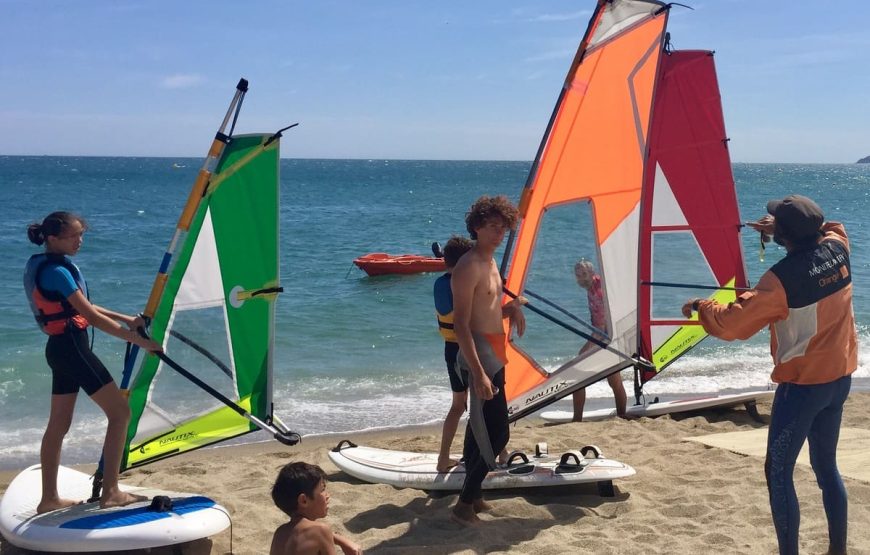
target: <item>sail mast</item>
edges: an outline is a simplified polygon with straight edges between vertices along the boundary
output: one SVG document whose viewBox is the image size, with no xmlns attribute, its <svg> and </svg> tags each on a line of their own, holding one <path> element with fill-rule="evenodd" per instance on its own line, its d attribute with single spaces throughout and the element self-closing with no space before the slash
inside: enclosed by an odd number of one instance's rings
<svg viewBox="0 0 870 555">
<path fill-rule="evenodd" d="M 188 230 L 214 170 L 226 146 L 229 142 L 232 131 L 225 133 L 232 117 L 234 124 L 249 86 L 247 79 L 241 78 L 238 83 L 233 98 L 211 145 L 201 168 L 198 173 L 184 207 L 180 215 L 171 241 L 163 257 L 142 316 L 149 324 L 154 315 L 166 285 L 168 271 L 180 239 Z M 132 345 L 125 362 L 120 388 L 123 392 L 128 390 L 139 348 L 137 345 Z"/>
</svg>

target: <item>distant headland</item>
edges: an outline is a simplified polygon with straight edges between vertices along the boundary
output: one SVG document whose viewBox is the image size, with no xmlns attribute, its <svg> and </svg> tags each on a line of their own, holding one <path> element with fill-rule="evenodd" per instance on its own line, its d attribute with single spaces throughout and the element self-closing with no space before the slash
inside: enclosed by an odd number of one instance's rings
<svg viewBox="0 0 870 555">
<path fill-rule="evenodd" d="M 857 163 L 870 163 L 870 156 L 867 156 L 857 161 Z"/>
</svg>

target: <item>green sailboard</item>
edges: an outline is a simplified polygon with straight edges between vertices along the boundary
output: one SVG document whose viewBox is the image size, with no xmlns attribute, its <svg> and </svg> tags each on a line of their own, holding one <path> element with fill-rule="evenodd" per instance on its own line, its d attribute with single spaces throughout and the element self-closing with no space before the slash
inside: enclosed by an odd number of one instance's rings
<svg viewBox="0 0 870 555">
<path fill-rule="evenodd" d="M 163 276 L 165 280 L 150 326 L 150 337 L 163 345 L 166 356 L 144 355 L 141 359 L 128 394 L 132 415 L 121 469 L 130 468 L 226 440 L 263 428 L 271 434 L 297 440 L 272 414 L 272 374 L 275 300 L 280 289 L 278 250 L 279 170 L 279 140 L 272 134 L 229 137 L 186 230 L 177 240 L 177 250 Z M 196 379 L 183 376 L 175 369 L 180 367 Z M 196 385 L 197 379 L 208 387 Z"/>
</svg>

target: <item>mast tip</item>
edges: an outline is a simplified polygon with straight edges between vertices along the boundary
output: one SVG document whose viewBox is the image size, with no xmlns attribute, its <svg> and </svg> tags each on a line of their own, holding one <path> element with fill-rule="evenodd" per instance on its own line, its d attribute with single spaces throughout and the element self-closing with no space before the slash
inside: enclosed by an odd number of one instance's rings
<svg viewBox="0 0 870 555">
<path fill-rule="evenodd" d="M 242 92 L 247 92 L 248 88 L 248 82 L 245 78 L 241 78 L 238 84 L 237 85 L 237 90 L 238 90 Z"/>
</svg>

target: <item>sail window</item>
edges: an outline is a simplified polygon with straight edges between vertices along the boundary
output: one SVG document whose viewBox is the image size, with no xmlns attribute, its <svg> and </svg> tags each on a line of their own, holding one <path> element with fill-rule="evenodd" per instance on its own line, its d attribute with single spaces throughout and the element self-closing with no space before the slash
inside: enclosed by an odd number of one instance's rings
<svg viewBox="0 0 870 555">
<path fill-rule="evenodd" d="M 608 340 L 609 316 L 605 299 L 605 285 L 600 274 L 600 265 L 591 204 L 587 201 L 578 201 L 550 207 L 542 217 L 523 292 L 529 302 L 538 308 L 585 333 Z M 530 311 L 526 311 L 527 328 L 523 338 L 513 337 L 514 343 L 533 358 L 548 372 L 577 357 L 582 349 L 584 355 L 600 348 L 580 336 Z M 584 288 L 579 282 L 588 285 L 589 289 Z"/>
<path fill-rule="evenodd" d="M 228 333 L 217 333 L 227 328 L 223 306 L 193 310 L 177 311 L 173 319 L 170 335 L 165 348 L 167 355 L 193 374 L 228 398 L 238 400 L 234 379 Z M 200 388 L 173 370 L 162 366 L 153 384 L 152 398 L 157 405 L 173 407 L 173 417 L 182 420 L 196 416 L 222 405 L 213 396 L 203 394 Z"/>
<path fill-rule="evenodd" d="M 652 281 L 657 283 L 680 284 L 690 284 L 710 286 L 717 286 L 718 284 L 693 234 L 687 231 L 683 232 L 655 232 L 652 237 Z M 680 320 L 684 319 L 680 312 L 683 305 L 688 298 L 704 296 L 704 292 L 693 289 L 661 286 L 653 286 L 651 290 L 652 320 Z"/>
</svg>

